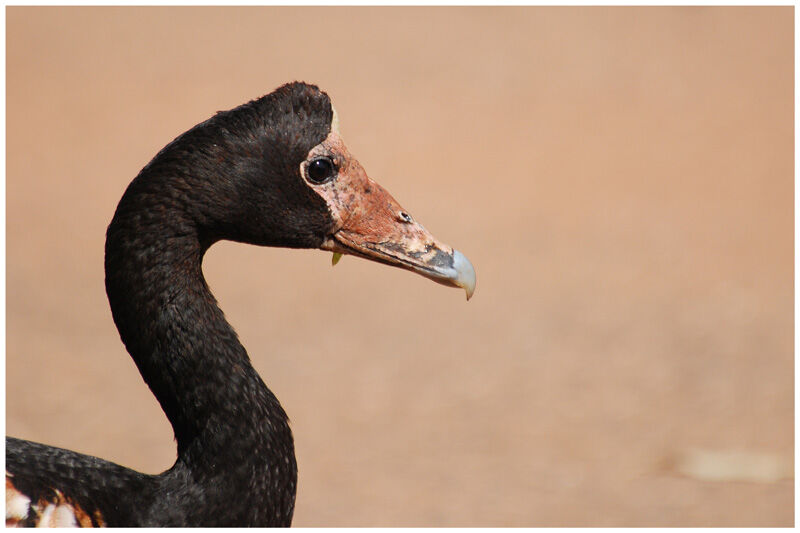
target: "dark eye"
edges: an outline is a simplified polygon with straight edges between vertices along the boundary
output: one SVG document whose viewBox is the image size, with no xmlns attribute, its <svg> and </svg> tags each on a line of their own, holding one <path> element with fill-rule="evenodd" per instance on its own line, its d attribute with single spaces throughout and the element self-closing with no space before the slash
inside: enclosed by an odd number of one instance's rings
<svg viewBox="0 0 800 533">
<path fill-rule="evenodd" d="M 314 183 L 322 183 L 332 178 L 336 173 L 333 163 L 329 158 L 319 158 L 311 161 L 307 166 L 306 173 L 309 180 Z"/>
</svg>

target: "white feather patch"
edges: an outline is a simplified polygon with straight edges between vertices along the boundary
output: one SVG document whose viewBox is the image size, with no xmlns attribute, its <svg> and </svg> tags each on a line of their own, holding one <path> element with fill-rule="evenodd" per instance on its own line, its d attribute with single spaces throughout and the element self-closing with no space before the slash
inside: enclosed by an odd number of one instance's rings
<svg viewBox="0 0 800 533">
<path fill-rule="evenodd" d="M 53 521 L 51 525 L 53 527 L 78 527 L 78 522 L 75 513 L 75 511 L 71 505 L 67 504 L 56 505 L 56 507 L 52 517 Z"/>
<path fill-rule="evenodd" d="M 23 494 L 7 484 L 6 491 L 6 520 L 12 522 L 20 521 L 27 517 L 30 507 L 31 500 Z"/>
<path fill-rule="evenodd" d="M 48 503 L 40 515 L 35 527 L 54 527 L 54 524 L 52 523 L 54 512 L 55 514 L 56 504 Z"/>
<path fill-rule="evenodd" d="M 331 124 L 331 131 L 336 133 L 339 134 L 339 121 L 338 114 L 332 104 L 331 103 L 332 113 L 333 111 L 333 116 Z"/>
</svg>

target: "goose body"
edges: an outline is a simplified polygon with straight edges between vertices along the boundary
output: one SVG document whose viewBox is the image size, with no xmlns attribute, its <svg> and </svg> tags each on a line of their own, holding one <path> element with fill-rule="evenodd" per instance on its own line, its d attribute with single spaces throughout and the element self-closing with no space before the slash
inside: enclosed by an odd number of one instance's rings
<svg viewBox="0 0 800 533">
<path fill-rule="evenodd" d="M 286 413 L 250 363 L 248 356 L 204 281 L 201 258 L 212 244 L 223 239 L 264 246 L 317 248 L 338 254 L 349 254 L 414 271 L 443 284 L 462 287 L 471 296 L 476 281 L 473 268 L 462 254 L 436 240 L 371 179 L 347 150 L 339 134 L 336 114 L 327 95 L 311 84 L 290 83 L 265 96 L 204 121 L 172 141 L 133 180 L 122 197 L 107 232 L 105 263 L 107 296 L 120 337 L 172 425 L 177 443 L 177 460 L 169 470 L 158 475 L 143 474 L 95 457 L 10 437 L 6 441 L 6 525 L 101 526 L 290 526 L 298 481 L 293 440 Z"/>
</svg>

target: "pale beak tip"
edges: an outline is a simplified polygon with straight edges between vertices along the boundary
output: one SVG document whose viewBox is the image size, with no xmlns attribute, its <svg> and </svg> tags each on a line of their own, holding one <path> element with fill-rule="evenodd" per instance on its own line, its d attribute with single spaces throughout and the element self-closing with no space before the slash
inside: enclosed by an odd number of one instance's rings
<svg viewBox="0 0 800 533">
<path fill-rule="evenodd" d="M 460 252 L 458 250 L 454 250 L 453 255 L 453 267 L 456 271 L 457 274 L 454 283 L 465 290 L 467 301 L 471 298 L 475 290 L 476 282 L 476 276 L 474 268 L 470 261 Z"/>
</svg>

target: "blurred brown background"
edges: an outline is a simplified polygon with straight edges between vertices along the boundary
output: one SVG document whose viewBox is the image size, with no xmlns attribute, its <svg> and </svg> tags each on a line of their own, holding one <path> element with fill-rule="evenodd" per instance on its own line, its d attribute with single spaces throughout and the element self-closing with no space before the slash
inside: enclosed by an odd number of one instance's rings
<svg viewBox="0 0 800 533">
<path fill-rule="evenodd" d="M 333 270 L 327 253 L 217 244 L 204 260 L 207 279 L 262 375 L 291 416 L 300 468 L 295 526 L 793 525 L 793 8 L 9 8 L 7 12 L 7 433 L 89 453 L 153 474 L 170 467 L 175 455 L 171 429 L 117 337 L 106 302 L 102 273 L 104 230 L 126 185 L 164 144 L 199 121 L 296 79 L 316 82 L 333 97 L 349 147 L 369 172 L 439 238 L 463 251 L 477 267 L 478 285 L 474 300 L 408 273 L 347 257 Z"/>
</svg>

